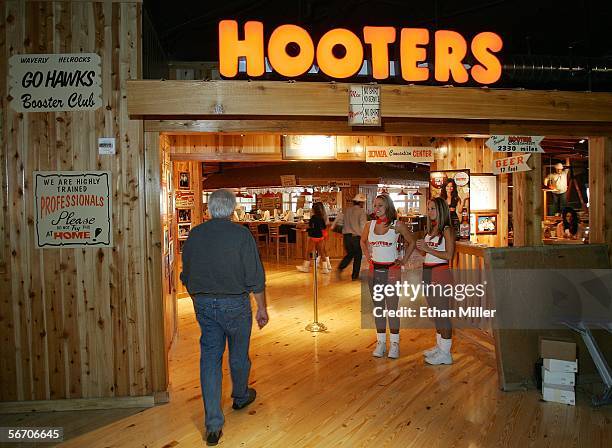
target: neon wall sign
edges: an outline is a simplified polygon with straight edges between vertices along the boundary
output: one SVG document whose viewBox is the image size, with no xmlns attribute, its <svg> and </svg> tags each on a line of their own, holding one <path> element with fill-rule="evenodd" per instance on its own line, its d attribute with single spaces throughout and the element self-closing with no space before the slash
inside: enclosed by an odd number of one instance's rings
<svg viewBox="0 0 612 448">
<path fill-rule="evenodd" d="M 264 23 L 257 21 L 249 21 L 244 24 L 243 37 L 239 38 L 239 23 L 233 20 L 223 20 L 218 24 L 220 73 L 223 77 L 232 78 L 238 75 L 239 61 L 242 57 L 246 62 L 246 74 L 251 77 L 259 77 L 265 73 L 266 56 L 271 68 L 281 76 L 293 78 L 305 75 L 315 63 L 323 74 L 335 79 L 345 79 L 356 75 L 362 67 L 366 50 L 369 51 L 372 76 L 375 80 L 384 80 L 389 78 L 390 55 L 397 52 L 400 66 L 397 75 L 407 82 L 421 82 L 433 79 L 439 82 L 463 84 L 471 80 L 478 84 L 486 85 L 494 83 L 501 77 L 502 65 L 496 54 L 502 50 L 503 42 L 500 36 L 492 32 L 482 32 L 474 36 L 469 42 L 458 32 L 447 30 L 430 31 L 422 28 L 403 28 L 398 31 L 393 27 L 364 26 L 360 37 L 350 30 L 339 28 L 328 31 L 315 43 L 308 31 L 297 25 L 285 24 L 274 29 L 266 44 L 264 36 Z M 433 51 L 433 70 L 427 63 L 429 51 Z M 467 67 L 465 61 L 468 56 L 472 56 L 476 63 Z M 343 47 L 342 57 L 335 54 L 334 49 L 337 45 Z M 288 52 L 290 44 L 299 51 Z"/>
</svg>

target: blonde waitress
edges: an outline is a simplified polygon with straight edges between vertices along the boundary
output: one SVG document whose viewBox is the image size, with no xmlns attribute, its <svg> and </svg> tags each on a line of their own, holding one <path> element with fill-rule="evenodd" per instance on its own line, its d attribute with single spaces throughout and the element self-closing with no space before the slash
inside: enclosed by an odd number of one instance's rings
<svg viewBox="0 0 612 448">
<path fill-rule="evenodd" d="M 390 196 L 383 194 L 376 197 L 373 204 L 376 220 L 367 222 L 362 233 L 360 243 L 367 262 L 370 263 L 370 288 L 372 292 L 374 285 L 381 285 L 394 284 L 401 279 L 401 266 L 405 265 L 415 247 L 415 240 L 405 224 L 398 220 L 396 210 Z M 383 357 L 386 351 L 386 331 L 387 317 L 375 317 L 377 336 L 376 348 L 373 352 L 374 357 Z M 388 357 L 394 359 L 399 357 L 399 338 L 400 318 L 395 317 L 389 317 L 390 343 Z M 374 303 L 374 307 L 380 307 L 387 310 L 397 310 L 399 299 L 397 295 L 385 295 L 383 300 Z M 406 245 L 404 256 L 400 258 L 398 243 L 400 235 L 404 237 Z"/>
<path fill-rule="evenodd" d="M 452 280 L 449 269 L 449 264 L 453 258 L 455 247 L 455 233 L 452 227 L 448 202 L 439 197 L 428 201 L 427 208 L 427 233 L 423 240 L 418 240 L 416 244 L 417 250 L 425 256 L 423 266 L 423 281 L 427 284 L 450 284 Z M 428 364 L 436 365 L 445 364 L 452 364 L 451 348 L 452 344 L 452 328 L 450 320 L 447 316 L 446 318 L 435 318 L 437 345 L 424 352 L 425 360 Z M 449 297 L 434 297 L 428 296 L 427 299 L 430 307 L 447 310 L 449 306 Z"/>
</svg>

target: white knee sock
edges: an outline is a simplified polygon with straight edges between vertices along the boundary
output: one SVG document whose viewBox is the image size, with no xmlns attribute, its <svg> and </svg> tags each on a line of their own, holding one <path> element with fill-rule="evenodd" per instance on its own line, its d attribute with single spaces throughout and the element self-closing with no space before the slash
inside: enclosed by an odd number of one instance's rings
<svg viewBox="0 0 612 448">
<path fill-rule="evenodd" d="M 397 334 L 391 333 L 390 336 L 390 342 L 393 343 L 395 343 L 394 342 L 399 344 L 400 336 L 398 332 Z"/>
<path fill-rule="evenodd" d="M 445 339 L 441 337 L 440 340 L 439 344 L 440 349 L 443 353 L 450 354 L 451 349 L 452 345 L 452 339 Z"/>
<path fill-rule="evenodd" d="M 436 344 L 439 348 L 441 346 L 440 341 L 442 338 L 440 333 L 436 333 Z"/>
<path fill-rule="evenodd" d="M 378 333 L 377 331 L 377 342 L 380 342 L 386 344 L 386 332 L 384 333 Z"/>
</svg>

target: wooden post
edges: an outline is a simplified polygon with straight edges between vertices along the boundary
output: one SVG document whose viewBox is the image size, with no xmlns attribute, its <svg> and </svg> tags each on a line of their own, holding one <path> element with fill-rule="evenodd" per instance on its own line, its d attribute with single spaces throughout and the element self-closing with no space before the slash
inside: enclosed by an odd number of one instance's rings
<svg viewBox="0 0 612 448">
<path fill-rule="evenodd" d="M 604 243 L 610 245 L 610 241 L 612 241 L 612 137 L 590 137 L 589 142 L 589 211 L 590 243 Z M 608 254 L 612 261 L 612 252 L 609 245 L 608 252 Z"/>
<path fill-rule="evenodd" d="M 532 154 L 528 162 L 532 170 L 527 172 L 513 173 L 513 214 L 514 246 L 538 246 L 543 244 L 541 224 L 543 218 L 542 175 L 541 154 Z"/>
</svg>

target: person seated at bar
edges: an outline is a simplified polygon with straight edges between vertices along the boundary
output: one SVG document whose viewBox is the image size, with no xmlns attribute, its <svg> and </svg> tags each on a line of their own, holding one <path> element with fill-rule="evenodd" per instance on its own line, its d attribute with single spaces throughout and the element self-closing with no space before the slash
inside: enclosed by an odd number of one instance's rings
<svg viewBox="0 0 612 448">
<path fill-rule="evenodd" d="M 565 207 L 562 212 L 562 221 L 557 225 L 556 234 L 557 238 L 578 240 L 583 238 L 584 230 L 576 211 L 570 207 Z"/>
</svg>

